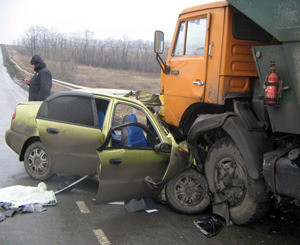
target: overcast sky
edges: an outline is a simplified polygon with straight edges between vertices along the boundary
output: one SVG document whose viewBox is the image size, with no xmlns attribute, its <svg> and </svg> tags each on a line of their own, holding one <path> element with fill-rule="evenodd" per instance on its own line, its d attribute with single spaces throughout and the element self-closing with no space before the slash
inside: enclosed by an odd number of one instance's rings
<svg viewBox="0 0 300 245">
<path fill-rule="evenodd" d="M 65 33 L 82 33 L 86 30 L 90 30 L 94 33 L 93 37 L 100 39 L 110 38 L 121 39 L 125 37 L 133 40 L 138 39 L 149 40 L 153 40 L 153 34 L 155 30 L 160 30 L 165 31 L 165 40 L 171 40 L 179 13 L 184 9 L 193 6 L 217 0 L 117 0 L 18 0 L 0 0 L 0 43 L 11 44 L 22 36 L 30 26 L 37 25 Z"/>
</svg>

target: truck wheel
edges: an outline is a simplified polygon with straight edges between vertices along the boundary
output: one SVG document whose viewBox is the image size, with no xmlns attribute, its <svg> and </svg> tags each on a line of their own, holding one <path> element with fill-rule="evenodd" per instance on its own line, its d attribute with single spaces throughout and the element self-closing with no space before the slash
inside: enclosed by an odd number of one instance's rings
<svg viewBox="0 0 300 245">
<path fill-rule="evenodd" d="M 165 190 L 166 198 L 168 203 L 170 207 L 177 211 L 181 213 L 188 214 L 196 214 L 201 212 L 205 210 L 209 206 L 210 202 L 210 198 L 208 194 L 208 185 L 206 180 L 204 176 L 199 172 L 193 169 L 189 169 L 184 172 L 171 179 L 168 183 Z"/>
<path fill-rule="evenodd" d="M 211 191 L 216 190 L 228 203 L 229 207 L 230 218 L 234 224 L 246 224 L 261 218 L 267 210 L 269 206 L 268 202 L 258 203 L 249 193 L 250 188 L 255 192 L 266 194 L 264 190 L 264 185 L 263 181 L 255 181 L 250 177 L 248 176 L 245 162 L 237 146 L 230 137 L 225 137 L 214 143 L 209 152 L 207 158 L 205 165 L 205 171 L 209 187 Z"/>
<path fill-rule="evenodd" d="M 37 141 L 33 143 L 26 149 L 24 157 L 24 163 L 25 169 L 29 176 L 33 178 L 34 179 L 43 181 L 48 179 L 52 177 L 53 173 L 51 169 L 51 162 L 49 156 L 46 151 L 45 148 L 42 143 Z"/>
</svg>

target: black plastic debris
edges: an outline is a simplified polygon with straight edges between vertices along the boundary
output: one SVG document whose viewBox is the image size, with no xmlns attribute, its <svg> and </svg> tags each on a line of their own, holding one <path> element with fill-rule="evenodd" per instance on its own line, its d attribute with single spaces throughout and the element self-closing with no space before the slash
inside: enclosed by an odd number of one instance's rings
<svg viewBox="0 0 300 245">
<path fill-rule="evenodd" d="M 208 237 L 212 237 L 218 234 L 221 229 L 225 226 L 226 221 L 221 217 L 217 215 L 214 214 L 208 217 L 204 217 L 198 220 L 199 221 L 194 221 L 194 223 L 198 230 L 206 236 Z"/>
<path fill-rule="evenodd" d="M 17 207 L 13 206 L 11 203 L 5 202 L 0 202 L 0 223 L 8 217 L 12 217 L 15 213 L 35 213 L 42 212 L 46 210 L 46 208 L 44 208 L 42 204 L 38 203 L 33 203 L 24 205 Z"/>
</svg>

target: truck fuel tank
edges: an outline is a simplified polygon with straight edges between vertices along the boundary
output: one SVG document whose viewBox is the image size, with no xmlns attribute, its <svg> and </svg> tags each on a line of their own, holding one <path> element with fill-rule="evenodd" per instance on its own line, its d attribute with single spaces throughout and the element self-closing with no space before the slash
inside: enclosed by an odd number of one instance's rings
<svg viewBox="0 0 300 245">
<path fill-rule="evenodd" d="M 297 204 L 300 205 L 300 168 L 298 165 L 300 161 L 299 147 L 294 149 L 281 149 L 270 152 L 264 155 L 263 171 L 264 178 L 268 189 L 276 195 L 285 196 L 295 199 Z M 298 151 L 298 155 L 295 154 L 295 150 Z"/>
</svg>

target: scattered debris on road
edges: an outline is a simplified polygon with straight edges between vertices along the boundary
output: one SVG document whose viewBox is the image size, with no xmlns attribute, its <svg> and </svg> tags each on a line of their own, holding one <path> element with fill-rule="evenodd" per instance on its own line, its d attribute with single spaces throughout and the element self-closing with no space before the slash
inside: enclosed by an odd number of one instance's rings
<svg viewBox="0 0 300 245">
<path fill-rule="evenodd" d="M 217 215 L 213 214 L 213 215 L 206 217 L 201 218 L 197 221 L 194 221 L 194 223 L 198 230 L 202 232 L 205 236 L 209 237 L 209 238 L 214 236 L 218 234 L 220 230 L 224 227 L 226 222 L 225 221 L 223 218 Z"/>
<path fill-rule="evenodd" d="M 0 188 L 0 222 L 4 220 L 7 217 L 12 217 L 14 213 L 34 213 L 41 212 L 46 210 L 45 206 L 55 205 L 57 202 L 55 195 L 53 191 L 47 191 L 47 187 L 45 183 L 40 182 L 37 187 L 25 186 L 18 185 L 4 188 Z"/>
<path fill-rule="evenodd" d="M 0 222 L 1 222 L 8 217 L 12 217 L 14 213 L 37 213 L 42 212 L 46 210 L 46 208 L 44 208 L 42 204 L 38 203 L 33 203 L 19 206 L 19 207 L 14 206 L 12 203 L 4 202 L 0 202 Z"/>
<path fill-rule="evenodd" d="M 73 189 L 75 186 L 76 185 L 89 177 L 90 176 L 86 175 L 76 181 L 63 188 L 62 188 L 59 190 L 53 193 L 56 195 L 61 193 L 62 192 L 69 190 L 69 191 Z"/>
<path fill-rule="evenodd" d="M 148 213 L 149 213 L 157 211 L 155 203 L 149 198 L 141 198 L 139 199 L 132 199 L 128 201 L 125 202 L 125 207 L 126 211 L 131 213 L 145 210 L 147 212 L 148 209 Z"/>
</svg>

